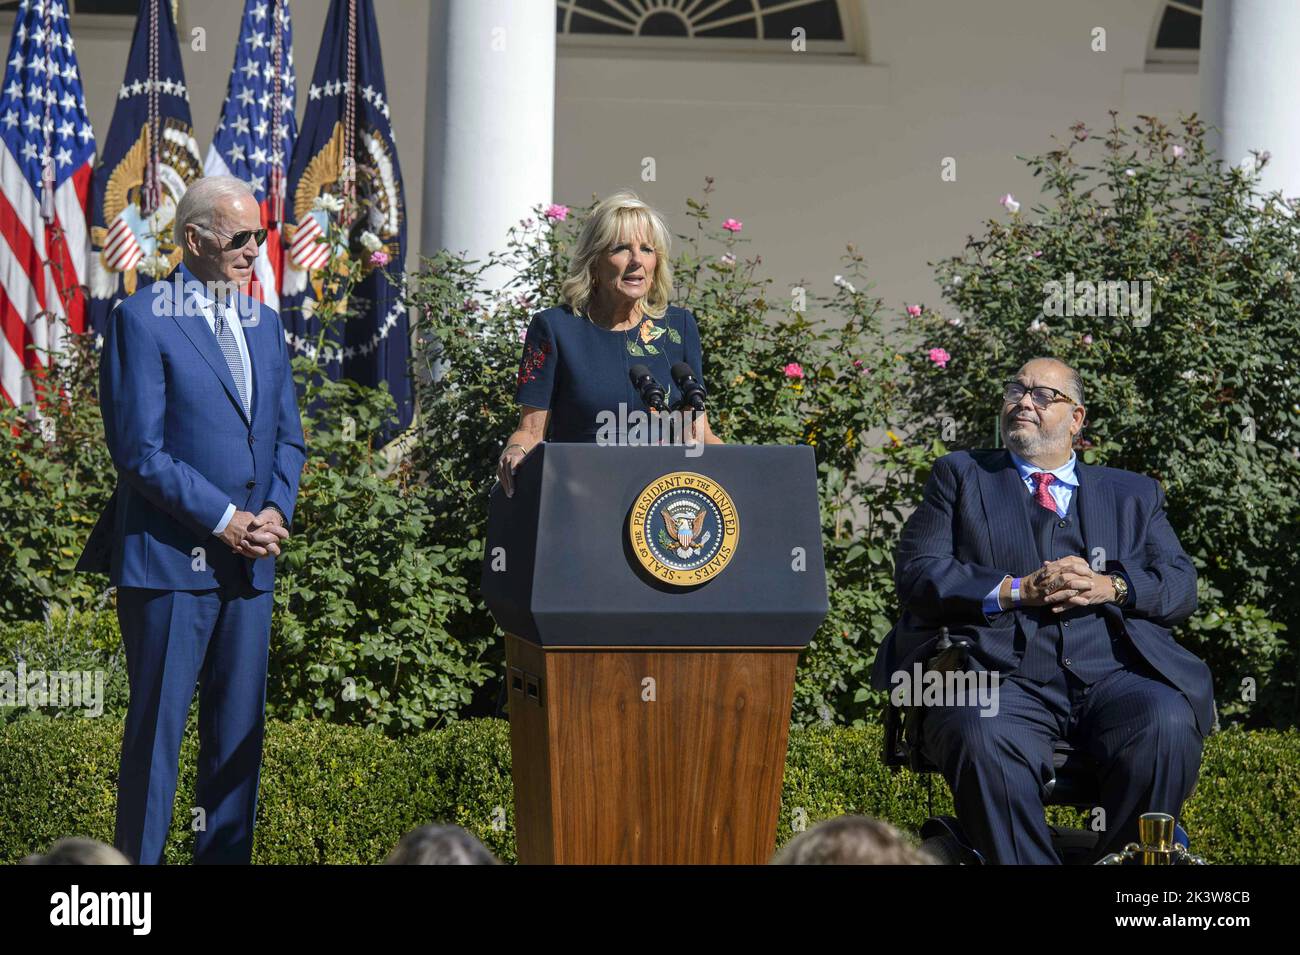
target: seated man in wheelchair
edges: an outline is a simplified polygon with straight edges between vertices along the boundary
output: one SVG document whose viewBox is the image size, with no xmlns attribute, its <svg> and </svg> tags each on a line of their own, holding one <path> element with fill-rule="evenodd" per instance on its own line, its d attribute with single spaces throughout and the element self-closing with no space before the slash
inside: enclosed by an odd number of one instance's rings
<svg viewBox="0 0 1300 955">
<path fill-rule="evenodd" d="M 1170 632 L 1196 609 L 1196 572 L 1165 517 L 1163 489 L 1151 477 L 1081 462 L 1071 447 L 1085 420 L 1083 385 L 1075 370 L 1057 359 L 1039 358 L 1026 363 L 1004 388 L 1000 419 L 1007 449 L 954 452 L 936 461 L 921 504 L 904 527 L 896 556 L 896 582 L 903 616 L 881 646 L 873 669 L 873 686 L 888 691 L 934 657 L 941 627 L 965 647 L 965 664 L 994 687 L 995 706 L 978 696 L 925 702 L 918 744 L 949 782 L 960 824 L 973 847 L 991 864 L 1058 864 L 1043 808 L 1057 746 L 1062 739 L 1093 759 L 1097 768 L 1101 828 L 1097 857 L 1137 840 L 1139 815 L 1152 811 L 1178 816 L 1197 779 L 1203 740 L 1214 723 L 1212 681 L 1206 664 L 1173 640 Z"/>
</svg>

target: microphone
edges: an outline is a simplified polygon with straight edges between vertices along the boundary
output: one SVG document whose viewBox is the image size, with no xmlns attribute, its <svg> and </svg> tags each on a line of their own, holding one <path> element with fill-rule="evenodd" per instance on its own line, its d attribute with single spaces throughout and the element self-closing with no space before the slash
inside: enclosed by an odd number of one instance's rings
<svg viewBox="0 0 1300 955">
<path fill-rule="evenodd" d="M 638 392 L 645 405 L 654 411 L 667 411 L 664 388 L 656 382 L 647 366 L 639 363 L 630 367 L 629 374 L 632 385 Z"/>
<path fill-rule="evenodd" d="M 704 412 L 707 392 L 703 385 L 699 381 L 690 365 L 685 362 L 678 362 L 673 365 L 671 370 L 674 381 L 682 394 L 682 405 L 688 406 L 697 412 Z"/>
</svg>

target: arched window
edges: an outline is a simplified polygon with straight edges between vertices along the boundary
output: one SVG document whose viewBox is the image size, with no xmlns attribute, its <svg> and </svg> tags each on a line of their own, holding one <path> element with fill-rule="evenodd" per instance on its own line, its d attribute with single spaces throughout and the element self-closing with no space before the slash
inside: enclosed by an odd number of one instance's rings
<svg viewBox="0 0 1300 955">
<path fill-rule="evenodd" d="M 1199 56 L 1202 15 L 1202 0 L 1168 0 L 1161 10 L 1153 29 L 1147 55 L 1147 64 L 1158 66 L 1176 64 L 1193 65 L 1198 62 Z"/>
<path fill-rule="evenodd" d="M 557 0 L 557 34 L 567 42 L 583 45 L 628 45 L 675 49 L 788 50 L 795 29 L 802 28 L 809 53 L 853 53 L 848 25 L 850 12 L 844 0 Z"/>
</svg>

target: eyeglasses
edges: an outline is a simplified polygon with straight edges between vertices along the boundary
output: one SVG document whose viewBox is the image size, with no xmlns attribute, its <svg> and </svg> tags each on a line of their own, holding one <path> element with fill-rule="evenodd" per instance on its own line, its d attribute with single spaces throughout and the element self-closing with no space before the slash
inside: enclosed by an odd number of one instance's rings
<svg viewBox="0 0 1300 955">
<path fill-rule="evenodd" d="M 1064 393 L 1048 386 L 1038 386 L 1030 388 L 1016 381 L 1005 382 L 1003 397 L 1005 402 L 1011 404 L 1018 403 L 1026 393 L 1030 393 L 1033 403 L 1040 409 L 1045 409 L 1053 403 L 1063 401 L 1075 405 L 1079 404 Z"/>
<path fill-rule="evenodd" d="M 207 226 L 198 226 L 198 227 L 230 239 L 231 243 L 224 251 L 231 251 L 243 248 L 251 236 L 255 241 L 257 246 L 261 246 L 265 242 L 268 230 L 264 228 L 253 230 L 242 230 L 231 235 Z"/>
</svg>

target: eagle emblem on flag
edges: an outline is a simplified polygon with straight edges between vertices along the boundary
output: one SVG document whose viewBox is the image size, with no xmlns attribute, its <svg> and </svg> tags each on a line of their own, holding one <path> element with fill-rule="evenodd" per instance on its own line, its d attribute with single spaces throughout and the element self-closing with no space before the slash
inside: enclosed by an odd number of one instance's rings
<svg viewBox="0 0 1300 955">
<path fill-rule="evenodd" d="M 376 132 L 364 131 L 358 135 L 363 159 L 353 164 L 356 201 L 354 217 L 336 237 L 335 247 L 331 250 L 328 239 L 330 214 L 317 200 L 326 195 L 342 198 L 345 190 L 344 132 L 342 122 L 336 122 L 327 144 L 310 159 L 292 196 L 295 223 L 285 224 L 284 241 L 288 257 L 285 282 L 285 292 L 300 292 L 310 284 L 316 300 L 323 298 L 324 277 L 320 272 L 330 259 L 331 251 L 345 262 L 356 260 L 363 277 L 373 270 L 371 255 L 380 249 L 392 256 L 402 226 L 403 204 L 387 141 Z M 366 234 L 379 240 L 377 245 Z"/>
<path fill-rule="evenodd" d="M 163 119 L 159 167 L 160 203 L 148 216 L 142 211 L 144 183 L 149 156 L 148 130 L 142 129 L 140 136 L 109 174 L 102 202 L 103 219 L 109 225 L 92 227 L 91 238 L 99 253 L 92 264 L 92 295 L 106 299 L 116 291 L 119 276 L 123 279 L 125 294 L 133 294 L 138 285 L 138 273 L 143 271 L 149 279 L 165 276 L 181 261 L 182 251 L 173 241 L 172 228 L 176 207 L 189 184 L 201 176 L 202 164 L 198 146 L 186 124 L 174 118 Z"/>
</svg>

